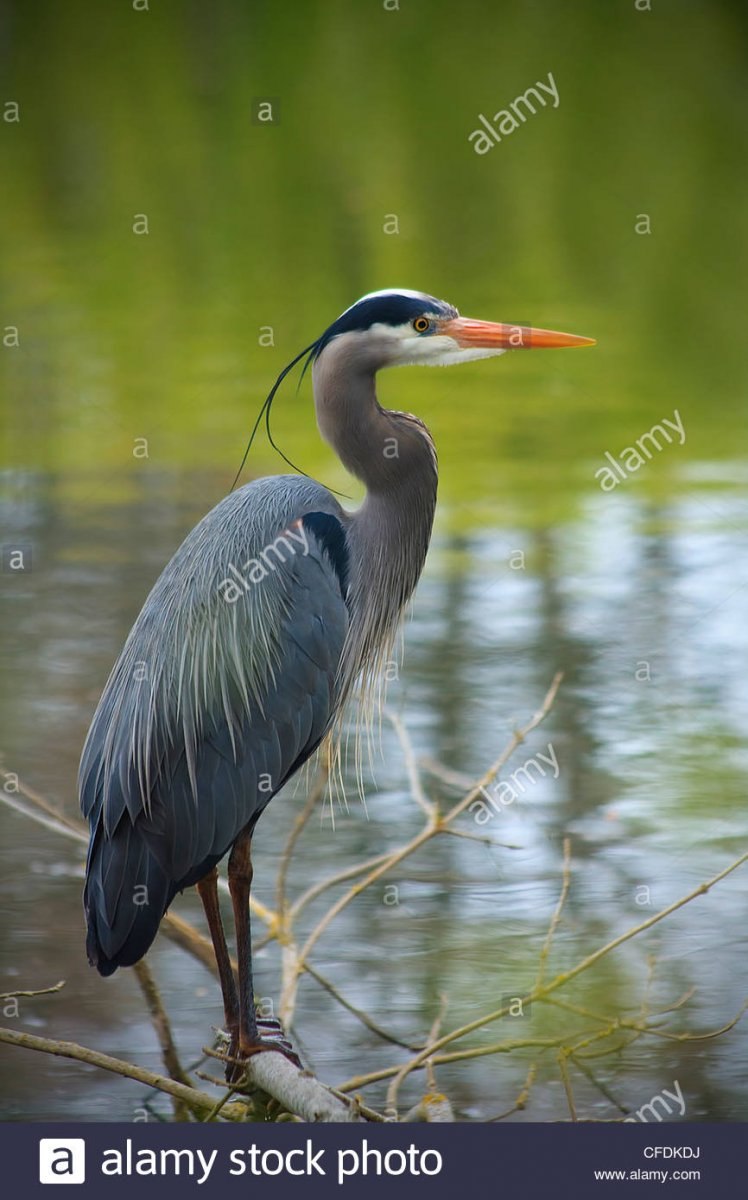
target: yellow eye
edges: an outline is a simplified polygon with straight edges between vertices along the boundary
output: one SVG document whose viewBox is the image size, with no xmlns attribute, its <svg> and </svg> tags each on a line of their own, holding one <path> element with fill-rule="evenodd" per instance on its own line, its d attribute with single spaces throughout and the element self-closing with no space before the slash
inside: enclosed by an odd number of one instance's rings
<svg viewBox="0 0 748 1200">
<path fill-rule="evenodd" d="M 419 333 L 423 333 L 430 327 L 430 323 L 428 319 L 424 317 L 418 317 L 412 322 L 414 330 Z"/>
</svg>

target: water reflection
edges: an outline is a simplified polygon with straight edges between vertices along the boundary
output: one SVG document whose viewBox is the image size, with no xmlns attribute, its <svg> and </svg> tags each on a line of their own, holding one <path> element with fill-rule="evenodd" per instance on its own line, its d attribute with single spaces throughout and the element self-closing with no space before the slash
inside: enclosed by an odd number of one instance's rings
<svg viewBox="0 0 748 1200">
<path fill-rule="evenodd" d="M 5 767 L 72 811 L 80 746 L 103 682 L 150 585 L 188 528 L 226 492 L 258 407 L 279 370 L 359 294 L 384 285 L 426 288 L 475 316 L 573 330 L 598 338 L 594 353 L 515 355 L 446 372 L 384 372 L 380 399 L 427 419 L 442 457 L 437 537 L 407 633 L 406 669 L 390 696 L 422 753 L 477 777 L 561 669 L 566 680 L 549 721 L 528 740 L 527 755 L 553 742 L 560 766 L 488 825 L 512 850 L 446 837 L 406 864 L 396 906 L 373 891 L 345 912 L 315 960 L 352 1001 L 407 1038 L 422 1038 L 445 991 L 451 1023 L 477 1015 L 530 981 L 559 886 L 562 837 L 573 836 L 574 879 L 555 950 L 559 966 L 572 962 L 721 869 L 745 844 L 747 424 L 744 297 L 747 236 L 744 3 L 657 4 L 653 13 L 587 0 L 497 6 L 430 0 L 427 31 L 418 6 L 294 5 L 239 5 L 229 0 L 138 14 L 128 7 L 9 2 L 0 29 L 7 98 L 21 97 L 20 122 L 3 124 L 3 183 L 0 193 L 2 324 L 18 331 L 0 350 L 2 545 L 31 545 L 32 572 L 0 575 L 0 743 Z M 80 857 L 74 847 L 0 808 L 0 992 L 67 979 L 64 993 L 25 1006 L 22 1024 L 160 1065 L 131 976 L 101 982 L 83 960 Z M 745 991 L 745 871 L 602 964 L 570 994 L 605 1013 L 641 1005 L 651 952 L 658 956 L 650 1003 L 663 1006 L 696 989 L 672 1020 L 678 1030 L 714 1028 L 736 1013 Z M 634 1107 L 679 1079 L 691 1118 L 748 1117 L 743 1026 L 716 1041 L 690 1044 L 643 1037 L 618 1060 L 588 1064 L 613 1096 Z M 297 863 L 300 887 L 357 856 L 395 845 L 417 826 L 393 732 L 385 726 L 383 756 L 362 808 L 308 829 Z M 129 1117 L 142 1101 L 142 1089 L 80 1066 L 0 1049 L 0 1112 L 14 1116 Z M 297 1031 L 315 1069 L 331 1080 L 390 1061 L 391 1054 L 308 979 L 302 985 Z M 221 1017 L 217 986 L 179 951 L 162 941 L 152 957 L 186 1060 Z M 531 1064 L 526 1052 L 443 1069 L 443 1084 L 465 1114 L 484 1117 L 511 1106 Z M 289 385 L 274 406 L 275 435 L 289 457 L 334 488 L 351 485 L 313 428 L 308 379 L 297 395 Z M 551 71 L 561 100 L 482 158 L 467 141 L 477 113 L 517 95 Z M 686 438 L 604 494 L 594 471 L 677 408 Z M 302 794 L 274 801 L 258 830 L 258 894 L 271 898 L 279 844 Z M 555 1118 L 566 1110 L 557 1070 L 544 1067 L 524 1117 Z M 574 1076 L 580 1113 L 613 1116 L 612 1102 L 585 1076 Z M 266 129 L 252 123 L 253 104 L 266 89 L 281 100 L 281 123 Z M 555 1033 L 569 1015 L 537 1007 L 520 1028 Z M 277 950 L 259 958 L 257 987 L 278 993 Z M 251 470 L 278 471 L 278 460 L 258 444 Z M 134 215 L 147 213 L 149 235 L 134 233 Z M 201 919 L 191 896 L 178 905 Z"/>
<path fill-rule="evenodd" d="M 399 903 L 386 903 L 383 882 L 345 912 L 319 947 L 315 965 L 353 1002 L 406 1040 L 421 1038 L 446 992 L 451 1023 L 471 1019 L 531 984 L 544 931 L 559 890 L 562 836 L 573 838 L 573 880 L 554 960 L 563 968 L 704 881 L 739 853 L 748 833 L 744 801 L 745 749 L 740 735 L 748 712 L 746 656 L 743 498 L 726 485 L 703 502 L 698 490 L 683 491 L 662 510 L 628 495 L 615 504 L 592 501 L 580 519 L 551 529 L 498 528 L 472 537 L 439 532 L 406 634 L 406 665 L 389 698 L 407 723 L 419 751 L 464 774 L 479 774 L 540 699 L 556 669 L 566 673 L 556 708 L 523 749 L 525 758 L 552 743 L 560 765 L 480 827 L 466 814 L 460 828 L 485 833 L 515 849 L 441 838 L 394 875 Z M 110 504 L 107 483 L 82 506 L 65 503 L 60 479 L 36 476 L 19 500 L 17 479 L 6 488 L 6 517 L 33 547 L 34 570 L 6 587 L 2 643 L 5 770 L 16 770 L 72 813 L 78 750 L 101 684 L 150 583 L 219 481 L 162 474 L 138 481 L 128 502 Z M 2 990 L 68 980 L 61 995 L 28 1003 L 23 1027 L 81 1040 L 158 1068 L 158 1055 L 133 982 L 124 972 L 104 983 L 84 964 L 80 857 L 74 846 L 3 811 L 2 898 L 5 931 L 0 958 Z M 598 967 L 571 995 L 579 1003 L 609 1013 L 636 1009 L 645 994 L 648 953 L 657 958 L 650 1003 L 665 1007 L 693 987 L 696 993 L 675 1020 L 678 1031 L 719 1027 L 740 1008 L 746 981 L 739 959 L 748 879 L 740 874 Z M 678 1078 L 692 1119 L 746 1116 L 743 1070 L 747 1033 L 740 1027 L 716 1042 L 682 1044 L 644 1038 L 617 1060 L 592 1065 L 612 1096 L 635 1106 Z M 351 812 L 311 825 L 296 862 L 293 884 L 299 891 L 334 868 L 398 844 L 419 828 L 419 816 L 406 794 L 401 755 L 392 731 L 385 725 L 383 754 L 367 792 L 368 821 L 351 788 Z M 0 1057 L 5 1115 L 128 1118 L 142 1101 L 142 1088 L 43 1057 L 26 1073 L 8 1051 Z M 393 1055 L 309 979 L 302 985 L 297 1023 L 300 1042 L 321 1076 L 339 1079 L 392 1061 Z M 185 1058 L 198 1051 L 221 1014 L 218 989 L 201 968 L 161 939 L 152 958 Z M 482 1118 L 512 1106 L 531 1061 L 522 1053 L 442 1069 L 444 1084 L 463 1113 Z M 304 793 L 291 791 L 271 805 L 258 831 L 257 896 L 271 903 L 278 848 Z M 564 1105 L 553 1063 L 542 1069 L 527 1117 L 556 1118 Z M 610 1117 L 613 1109 L 591 1082 L 578 1074 L 574 1085 L 580 1111 Z M 277 996 L 279 963 L 275 947 L 258 959 L 258 991 Z M 522 1037 L 558 1029 L 559 1014 L 537 1008 L 522 1021 Z M 202 920 L 190 895 L 178 901 L 178 910 Z"/>
</svg>

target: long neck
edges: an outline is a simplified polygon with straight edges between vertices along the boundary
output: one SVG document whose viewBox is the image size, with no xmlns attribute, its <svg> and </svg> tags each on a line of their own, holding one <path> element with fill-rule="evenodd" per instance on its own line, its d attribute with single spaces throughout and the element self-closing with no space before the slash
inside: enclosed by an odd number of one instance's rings
<svg viewBox="0 0 748 1200">
<path fill-rule="evenodd" d="M 363 671 L 365 689 L 372 687 L 379 669 L 391 655 L 402 612 L 416 586 L 424 564 L 430 540 L 437 494 L 437 464 L 433 443 L 426 427 L 413 416 L 382 409 L 376 400 L 375 368 L 382 363 L 381 354 L 366 361 L 357 345 L 343 335 L 324 350 L 314 367 L 315 402 L 319 429 L 345 465 L 367 487 L 366 499 L 350 520 L 348 535 L 351 585 L 349 595 L 352 622 L 340 670 L 343 690 L 347 695 L 357 676 Z"/>
</svg>

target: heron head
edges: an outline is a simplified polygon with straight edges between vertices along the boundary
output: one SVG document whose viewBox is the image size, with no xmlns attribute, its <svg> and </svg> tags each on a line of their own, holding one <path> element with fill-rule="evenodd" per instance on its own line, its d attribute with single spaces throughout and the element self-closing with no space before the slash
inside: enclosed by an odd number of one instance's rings
<svg viewBox="0 0 748 1200">
<path fill-rule="evenodd" d="M 324 333 L 315 346 L 315 357 L 319 356 L 328 345 L 345 334 L 350 350 L 378 367 L 413 364 L 432 365 L 447 365 L 496 356 L 514 349 L 553 348 L 593 345 L 594 339 L 515 324 L 500 323 L 463 318 L 452 305 L 425 293 L 402 289 L 387 289 L 367 294 L 346 310 Z"/>
<path fill-rule="evenodd" d="M 516 324 L 499 323 L 465 318 L 450 304 L 426 293 L 404 289 L 385 289 L 366 294 L 347 309 L 313 342 L 297 354 L 280 372 L 260 410 L 233 486 L 238 480 L 260 423 L 264 418 L 271 443 L 294 469 L 298 469 L 277 447 L 270 430 L 270 414 L 274 398 L 284 379 L 297 364 L 303 361 L 301 379 L 311 366 L 317 383 L 326 376 L 326 384 L 336 377 L 371 375 L 383 367 L 408 364 L 447 365 L 496 356 L 515 349 L 555 348 L 594 345 L 594 339 Z M 324 387 L 317 394 L 318 415 L 324 407 Z"/>
</svg>

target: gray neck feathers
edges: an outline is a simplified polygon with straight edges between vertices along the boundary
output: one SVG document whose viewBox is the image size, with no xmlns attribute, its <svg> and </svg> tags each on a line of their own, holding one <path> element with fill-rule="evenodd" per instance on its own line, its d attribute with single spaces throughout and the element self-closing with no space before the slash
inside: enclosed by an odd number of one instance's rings
<svg viewBox="0 0 748 1200">
<path fill-rule="evenodd" d="M 433 443 L 426 427 L 416 417 L 380 408 L 376 396 L 374 378 L 376 369 L 387 364 L 387 343 L 362 345 L 359 335 L 346 333 L 326 347 L 314 367 L 315 400 L 319 429 L 349 471 L 365 484 L 368 492 L 360 509 L 352 515 L 348 529 L 351 624 L 341 663 L 340 678 L 342 698 L 347 699 L 357 678 L 361 675 L 365 702 L 372 699 L 382 666 L 392 656 L 400 619 L 421 575 L 430 540 L 437 494 L 437 463 Z"/>
</svg>

